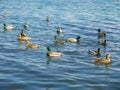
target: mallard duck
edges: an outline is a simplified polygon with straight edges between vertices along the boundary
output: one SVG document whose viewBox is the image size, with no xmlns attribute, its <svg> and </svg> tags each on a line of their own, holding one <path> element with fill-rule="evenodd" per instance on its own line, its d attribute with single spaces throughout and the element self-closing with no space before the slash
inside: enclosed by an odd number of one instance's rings
<svg viewBox="0 0 120 90">
<path fill-rule="evenodd" d="M 25 35 L 27 34 L 25 34 L 23 29 L 19 35 L 18 33 L 18 40 L 23 41 L 32 39 L 29 37 Z"/>
<path fill-rule="evenodd" d="M 14 28 L 14 26 L 12 25 L 7 26 L 6 24 L 3 24 L 4 29 L 7 30 L 13 30 Z"/>
<path fill-rule="evenodd" d="M 27 36 L 21 36 L 21 34 L 18 34 L 18 40 L 23 41 L 30 40 L 31 38 Z"/>
<path fill-rule="evenodd" d="M 25 37 L 26 35 L 23 29 L 20 34 L 22 37 Z"/>
<path fill-rule="evenodd" d="M 110 62 L 111 55 L 110 54 L 106 54 L 106 58 L 96 58 L 91 61 L 95 62 L 106 63 L 110 63 Z"/>
<path fill-rule="evenodd" d="M 90 53 L 88 54 L 96 55 L 100 55 L 100 48 L 98 48 L 96 52 L 96 50 L 91 50 L 87 51 Z"/>
<path fill-rule="evenodd" d="M 28 28 L 28 25 L 25 21 L 24 26 L 25 29 Z"/>
<path fill-rule="evenodd" d="M 29 40 L 27 40 L 25 41 L 26 45 L 26 48 L 39 48 L 39 45 L 37 44 L 29 44 Z"/>
<path fill-rule="evenodd" d="M 55 41 L 54 39 L 54 41 L 55 43 L 64 44 L 65 42 L 66 41 L 57 39 L 57 36 L 54 36 Z"/>
<path fill-rule="evenodd" d="M 48 17 L 46 17 L 46 21 L 49 22 L 50 20 L 50 18 Z"/>
<path fill-rule="evenodd" d="M 7 13 L 3 13 L 3 15 L 2 15 L 4 18 L 7 17 Z"/>
<path fill-rule="evenodd" d="M 106 37 L 106 33 L 101 31 L 101 29 L 96 30 L 98 31 L 98 37 Z"/>
<path fill-rule="evenodd" d="M 61 27 L 58 27 L 57 32 L 58 33 L 62 33 L 62 31 Z"/>
<path fill-rule="evenodd" d="M 83 38 L 79 36 L 76 38 L 69 38 L 65 41 L 70 42 L 71 42 L 75 43 L 78 42 L 83 39 Z"/>
<path fill-rule="evenodd" d="M 48 47 L 46 48 L 48 52 L 47 51 L 47 56 L 57 57 L 62 56 L 62 53 L 60 52 L 55 52 L 51 51 L 50 47 Z"/>
<path fill-rule="evenodd" d="M 107 45 L 107 40 L 103 40 L 105 41 L 98 41 L 98 44 L 105 46 Z"/>
</svg>

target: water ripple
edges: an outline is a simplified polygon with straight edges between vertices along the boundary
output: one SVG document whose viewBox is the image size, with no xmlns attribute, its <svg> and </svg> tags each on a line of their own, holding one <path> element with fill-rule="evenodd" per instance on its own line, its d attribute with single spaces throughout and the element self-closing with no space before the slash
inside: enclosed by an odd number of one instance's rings
<svg viewBox="0 0 120 90">
<path fill-rule="evenodd" d="M 119 30 L 120 25 L 119 12 L 120 8 L 119 6 L 120 2 L 117 0 L 112 1 L 112 0 L 106 1 L 108 0 L 86 0 L 88 1 L 80 0 L 52 0 L 54 1 L 49 0 L 45 1 L 35 0 L 34 1 L 30 0 L 21 0 L 17 1 L 1 0 L 0 3 L 1 8 L 0 9 L 1 13 L 0 18 L 0 51 L 0 90 L 17 90 L 15 89 L 23 90 L 21 89 L 30 90 L 36 90 L 40 89 L 45 90 L 52 90 L 50 89 L 59 90 L 80 90 L 82 87 L 86 90 L 109 90 L 107 89 L 114 90 L 120 90 L 119 81 L 119 75 L 120 67 L 119 69 L 120 64 L 119 57 L 120 45 L 119 41 L 120 37 L 120 28 Z M 97 56 L 88 54 L 88 50 L 95 50 L 100 47 L 102 52 L 100 57 L 104 57 L 109 52 L 112 56 L 110 64 L 103 64 L 93 63 L 91 60 Z M 27 36 L 31 37 L 30 43 L 35 43 L 40 44 L 40 48 L 36 49 L 26 49 L 25 42 L 20 42 L 17 40 L 17 36 L 22 30 L 27 34 Z M 65 40 L 70 37 L 75 37 L 79 36 L 84 37 L 82 41 L 78 43 L 70 43 L 66 42 L 63 45 L 54 43 L 54 37 L 56 34 L 59 38 Z M 106 38 L 101 38 L 101 40 L 107 39 L 108 45 L 105 47 L 96 43 L 100 40 L 97 37 L 97 29 L 101 29 L 102 31 L 106 32 Z M 60 51 L 63 53 L 62 57 L 47 57 L 46 55 L 47 51 L 44 49 L 48 46 L 50 46 L 52 51 Z M 3 23 L 5 23 L 8 25 L 14 25 L 15 27 L 13 31 L 4 30 L 2 26 Z M 61 34 L 57 34 L 56 31 L 59 26 L 61 27 L 63 32 Z M 24 29 L 23 25 L 26 21 L 28 24 L 28 28 Z M 3 12 L 8 14 L 7 18 L 2 17 Z M 50 17 L 50 22 L 46 22 L 46 17 Z"/>
</svg>

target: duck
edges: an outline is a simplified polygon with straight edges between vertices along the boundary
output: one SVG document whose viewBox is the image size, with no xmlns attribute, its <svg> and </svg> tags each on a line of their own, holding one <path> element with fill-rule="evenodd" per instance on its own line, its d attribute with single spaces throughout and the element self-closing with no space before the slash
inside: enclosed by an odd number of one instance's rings
<svg viewBox="0 0 120 90">
<path fill-rule="evenodd" d="M 111 55 L 112 54 L 106 54 L 106 58 L 96 58 L 92 60 L 92 62 L 96 62 L 103 63 L 110 63 L 111 59 L 110 61 Z"/>
<path fill-rule="evenodd" d="M 25 37 L 26 35 L 23 29 L 20 34 L 22 37 Z"/>
<path fill-rule="evenodd" d="M 3 13 L 3 15 L 2 15 L 4 18 L 7 17 L 7 13 Z"/>
<path fill-rule="evenodd" d="M 98 44 L 105 46 L 107 45 L 107 40 L 106 39 L 102 41 L 98 41 Z"/>
<path fill-rule="evenodd" d="M 79 36 L 76 38 L 67 38 L 66 42 L 70 42 L 74 43 L 78 42 L 83 39 L 83 38 Z"/>
<path fill-rule="evenodd" d="M 46 55 L 49 56 L 54 57 L 58 57 L 62 56 L 62 53 L 60 52 L 55 52 L 51 51 L 50 47 L 49 46 L 46 48 L 48 52 L 47 53 Z"/>
<path fill-rule="evenodd" d="M 63 40 L 59 40 L 55 34 L 54 38 L 54 42 L 60 44 L 64 44 L 66 42 Z"/>
<path fill-rule="evenodd" d="M 24 26 L 25 29 L 28 28 L 28 25 L 25 21 Z"/>
<path fill-rule="evenodd" d="M 26 46 L 26 48 L 39 48 L 39 45 L 37 44 L 29 44 L 29 40 L 25 40 Z"/>
<path fill-rule="evenodd" d="M 14 26 L 12 25 L 7 26 L 4 22 L 3 26 L 5 30 L 13 30 L 14 28 Z"/>
<path fill-rule="evenodd" d="M 57 32 L 58 33 L 62 33 L 62 31 L 61 27 L 58 27 Z"/>
<path fill-rule="evenodd" d="M 48 17 L 46 17 L 46 21 L 49 22 L 50 20 L 50 18 Z"/>
<path fill-rule="evenodd" d="M 30 37 L 26 36 L 26 35 L 23 30 L 22 30 L 20 34 L 18 34 L 18 40 L 23 41 L 32 39 Z"/>
<path fill-rule="evenodd" d="M 88 54 L 96 55 L 100 55 L 101 51 L 100 53 L 100 48 L 96 49 L 98 50 L 91 50 L 87 51 L 90 53 Z"/>
<path fill-rule="evenodd" d="M 106 33 L 101 31 L 101 29 L 97 29 L 98 33 L 98 37 L 106 37 Z"/>
<path fill-rule="evenodd" d="M 31 38 L 27 36 L 21 36 L 21 34 L 18 34 L 18 40 L 20 41 L 24 41 L 32 39 Z"/>
</svg>

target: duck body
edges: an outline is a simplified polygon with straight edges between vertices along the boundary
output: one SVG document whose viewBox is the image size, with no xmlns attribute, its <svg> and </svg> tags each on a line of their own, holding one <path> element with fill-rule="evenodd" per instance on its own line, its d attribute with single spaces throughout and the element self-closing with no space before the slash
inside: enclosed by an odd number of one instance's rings
<svg viewBox="0 0 120 90">
<path fill-rule="evenodd" d="M 49 56 L 54 57 L 58 57 L 62 56 L 62 53 L 60 52 L 55 52 L 51 51 L 50 47 L 48 47 L 46 48 L 48 52 L 47 53 L 46 55 Z"/>
<path fill-rule="evenodd" d="M 26 47 L 29 48 L 39 48 L 39 45 L 37 44 L 26 44 Z"/>
<path fill-rule="evenodd" d="M 21 36 L 19 33 L 18 35 L 18 40 L 23 41 L 30 40 L 31 38 L 27 36 Z"/>
<path fill-rule="evenodd" d="M 4 18 L 7 17 L 7 13 L 3 13 L 5 14 L 2 15 Z"/>
<path fill-rule="evenodd" d="M 46 17 L 46 21 L 49 22 L 50 20 L 50 18 L 48 17 Z"/>
<path fill-rule="evenodd" d="M 27 36 L 26 35 L 22 29 L 22 31 L 19 35 L 18 33 L 18 40 L 23 41 L 30 40 L 31 38 Z"/>
<path fill-rule="evenodd" d="M 100 55 L 100 48 L 97 49 L 99 50 L 91 50 L 87 51 L 90 53 L 88 54 L 96 55 Z"/>
<path fill-rule="evenodd" d="M 25 29 L 28 28 L 28 25 L 25 21 L 24 26 Z"/>
<path fill-rule="evenodd" d="M 11 25 L 8 26 L 4 24 L 4 29 L 7 30 L 13 30 L 15 28 L 13 27 L 15 26 Z"/>
<path fill-rule="evenodd" d="M 106 63 L 110 63 L 111 54 L 110 56 L 110 54 L 106 54 L 106 58 L 96 58 L 92 60 L 93 62 Z"/>
<path fill-rule="evenodd" d="M 37 44 L 29 44 L 29 41 L 28 40 L 24 41 L 26 42 L 26 48 L 39 48 L 39 45 Z"/>
<path fill-rule="evenodd" d="M 76 38 L 69 38 L 65 41 L 75 43 L 80 41 L 81 40 L 83 39 L 79 36 Z"/>
<path fill-rule="evenodd" d="M 60 44 L 64 44 L 66 42 L 63 40 L 59 40 L 56 35 L 54 38 L 55 39 L 54 42 Z"/>
<path fill-rule="evenodd" d="M 98 29 L 98 35 L 99 39 L 101 37 L 106 37 L 106 33 L 101 31 L 102 30 Z"/>
<path fill-rule="evenodd" d="M 57 32 L 58 33 L 62 33 L 62 31 L 61 27 L 58 27 Z"/>
<path fill-rule="evenodd" d="M 64 44 L 66 42 L 63 40 L 59 40 L 57 39 L 53 42 L 60 44 Z"/>
<path fill-rule="evenodd" d="M 62 53 L 60 52 L 48 52 L 47 55 L 48 56 L 56 57 L 61 56 L 62 56 Z"/>
<path fill-rule="evenodd" d="M 103 40 L 105 41 L 98 41 L 98 44 L 105 46 L 107 45 L 107 40 Z"/>
<path fill-rule="evenodd" d="M 74 43 L 79 41 L 75 38 L 69 38 L 68 37 L 67 42 L 73 42 Z"/>
</svg>

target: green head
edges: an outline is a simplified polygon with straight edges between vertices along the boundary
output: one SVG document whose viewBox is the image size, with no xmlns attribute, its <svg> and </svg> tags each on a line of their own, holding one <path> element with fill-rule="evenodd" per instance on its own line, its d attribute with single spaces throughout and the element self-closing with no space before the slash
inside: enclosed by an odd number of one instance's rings
<svg viewBox="0 0 120 90">
<path fill-rule="evenodd" d="M 51 51 L 50 47 L 48 46 L 46 49 L 49 51 Z"/>
<path fill-rule="evenodd" d="M 4 22 L 3 26 L 7 26 Z"/>
<path fill-rule="evenodd" d="M 83 39 L 81 36 L 79 36 L 76 38 L 78 42 Z"/>
</svg>

